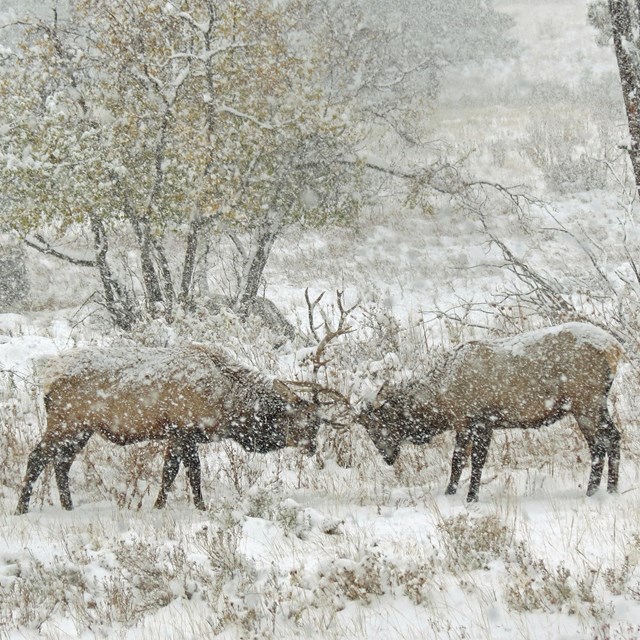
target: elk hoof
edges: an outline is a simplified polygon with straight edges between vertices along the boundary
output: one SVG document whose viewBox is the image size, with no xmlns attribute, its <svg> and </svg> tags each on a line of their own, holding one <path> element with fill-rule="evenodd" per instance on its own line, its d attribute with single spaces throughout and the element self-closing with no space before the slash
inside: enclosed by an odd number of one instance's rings
<svg viewBox="0 0 640 640">
<path fill-rule="evenodd" d="M 450 485 L 446 488 L 445 493 L 445 495 L 455 495 L 457 491 L 457 485 Z"/>
<path fill-rule="evenodd" d="M 476 494 L 469 494 L 466 499 L 466 502 L 469 503 L 474 503 L 478 502 L 478 495 Z"/>
</svg>

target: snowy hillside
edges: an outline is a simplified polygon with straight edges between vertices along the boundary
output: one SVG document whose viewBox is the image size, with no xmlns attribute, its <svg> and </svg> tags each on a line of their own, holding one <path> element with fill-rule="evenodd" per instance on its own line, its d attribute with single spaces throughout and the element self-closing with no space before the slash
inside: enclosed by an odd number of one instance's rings
<svg viewBox="0 0 640 640">
<path fill-rule="evenodd" d="M 264 454 L 248 453 L 230 439 L 200 445 L 205 512 L 194 508 L 186 475 L 181 469 L 164 511 L 152 509 L 161 481 L 164 442 L 143 442 L 122 448 L 95 435 L 70 469 L 74 511 L 62 510 L 53 469 L 46 469 L 36 485 L 28 515 L 14 515 L 28 456 L 44 432 L 43 360 L 77 346 L 108 347 L 122 333 L 114 330 L 95 298 L 101 284 L 90 271 L 32 250 L 26 254 L 31 293 L 18 309 L 0 315 L 0 639 L 120 638 L 124 640 L 208 638 L 413 639 L 640 639 L 640 451 L 637 340 L 624 329 L 635 326 L 638 286 L 633 259 L 638 243 L 637 208 L 620 142 L 627 138 L 613 52 L 597 46 L 593 29 L 587 26 L 585 0 L 499 0 L 495 5 L 515 18 L 516 58 L 465 65 L 448 71 L 431 118 L 433 139 L 452 144 L 475 178 L 488 184 L 480 216 L 443 197 L 429 211 L 397 206 L 393 193 L 381 188 L 379 201 L 353 226 L 314 229 L 291 226 L 276 242 L 265 272 L 265 296 L 276 303 L 300 335 L 287 341 L 251 321 L 242 325 L 234 315 L 204 307 L 170 325 L 158 319 L 128 337 L 146 345 L 167 347 L 185 341 L 215 342 L 242 365 L 273 379 L 309 378 L 317 342 L 310 338 L 305 288 L 316 297 L 330 327 L 336 327 L 340 312 L 335 290 L 344 291 L 345 306 L 359 303 L 348 319 L 354 330 L 331 342 L 321 381 L 345 394 L 359 411 L 385 381 L 400 383 L 425 373 L 444 350 L 466 340 L 515 334 L 566 319 L 592 321 L 615 332 L 628 351 L 609 394 L 611 413 L 623 432 L 619 493 L 586 497 L 590 452 L 571 418 L 538 430 L 505 430 L 494 434 L 477 504 L 465 502 L 470 470 L 466 468 L 457 495 L 446 496 L 454 434 L 440 433 L 428 446 L 405 445 L 394 467 L 387 466 L 360 424 L 351 420 L 346 431 L 325 426 L 312 458 L 290 448 Z M 232 277 L 217 257 L 228 249 L 212 246 L 206 291 L 226 295 Z M 516 206 L 496 185 L 507 185 L 523 197 Z M 0 17 L 17 5 L 0 2 Z"/>
</svg>

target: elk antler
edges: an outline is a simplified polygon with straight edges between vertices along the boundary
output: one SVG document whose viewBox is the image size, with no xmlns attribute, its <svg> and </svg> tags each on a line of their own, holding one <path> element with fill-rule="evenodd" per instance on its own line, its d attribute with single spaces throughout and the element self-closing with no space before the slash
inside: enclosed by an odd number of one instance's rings
<svg viewBox="0 0 640 640">
<path fill-rule="evenodd" d="M 315 311 L 324 294 L 324 291 L 312 302 L 309 296 L 308 287 L 305 291 L 305 299 L 307 304 L 309 327 L 313 337 L 318 343 L 315 352 L 311 358 L 313 365 L 313 376 L 315 380 L 320 369 L 328 363 L 331 359 L 326 359 L 324 354 L 330 342 L 341 335 L 350 333 L 354 330 L 347 322 L 348 318 L 355 308 L 359 305 L 359 301 L 347 309 L 344 305 L 344 291 L 336 290 L 336 301 L 340 315 L 336 327 L 332 328 L 325 312 L 319 307 L 319 311 L 322 317 L 322 322 L 316 326 L 314 319 Z M 317 331 L 324 325 L 325 331 L 324 335 L 321 339 Z"/>
<path fill-rule="evenodd" d="M 275 378 L 272 382 L 273 389 L 286 401 L 294 405 L 302 401 L 300 397 L 290 389 L 291 388 L 287 385 L 291 384 Z"/>
<path fill-rule="evenodd" d="M 312 393 L 313 403 L 317 408 L 338 406 L 339 417 L 343 418 L 343 421 L 323 417 L 324 422 L 330 425 L 339 431 L 347 430 L 357 415 L 353 406 L 347 397 L 337 390 L 314 382 L 309 381 L 287 380 L 285 384 L 303 391 L 307 391 Z M 319 399 L 322 394 L 329 396 L 330 400 L 324 402 Z"/>
<path fill-rule="evenodd" d="M 352 409 L 351 403 L 346 396 L 336 389 L 331 388 L 312 381 L 292 380 L 285 381 L 287 382 L 279 381 L 283 384 L 298 388 L 302 391 L 310 391 L 316 396 L 323 394 L 342 404 L 351 409 Z"/>
</svg>

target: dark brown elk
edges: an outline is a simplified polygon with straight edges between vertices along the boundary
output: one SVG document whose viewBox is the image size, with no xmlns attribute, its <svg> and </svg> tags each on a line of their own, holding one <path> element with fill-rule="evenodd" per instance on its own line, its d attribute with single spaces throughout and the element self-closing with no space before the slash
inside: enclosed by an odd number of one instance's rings
<svg viewBox="0 0 640 640">
<path fill-rule="evenodd" d="M 289 446 L 301 446 L 309 455 L 314 451 L 319 420 L 315 406 L 292 393 L 284 383 L 265 379 L 254 372 L 233 363 L 216 350 L 200 344 L 174 348 L 114 347 L 105 350 L 85 349 L 72 351 L 59 357 L 49 365 L 49 379 L 45 385 L 46 429 L 42 439 L 30 454 L 16 512 L 22 514 L 27 512 L 34 484 L 48 463 L 53 465 L 63 509 L 72 509 L 69 485 L 69 470 L 75 458 L 95 432 L 119 446 L 149 440 L 168 439 L 161 486 L 155 505 L 159 509 L 165 505 L 168 492 L 178 472 L 181 461 L 185 465 L 196 507 L 203 509 L 198 443 L 231 437 L 250 452 L 267 452 Z"/>
<path fill-rule="evenodd" d="M 591 495 L 599 488 L 605 459 L 608 455 L 608 491 L 617 491 L 620 454 L 620 435 L 609 413 L 607 399 L 623 351 L 615 339 L 605 331 L 587 323 L 569 323 L 545 329 L 523 333 L 512 338 L 469 342 L 451 352 L 444 364 L 429 380 L 381 389 L 374 404 L 362 412 L 361 421 L 386 462 L 391 465 L 395 462 L 402 441 L 417 444 L 429 443 L 433 436 L 446 430 L 455 430 L 456 437 L 447 494 L 456 494 L 462 470 L 471 445 L 471 476 L 467 501 L 477 501 L 481 475 L 494 429 L 533 428 L 551 424 L 568 414 L 573 416 L 590 449 L 591 468 L 586 495 Z"/>
</svg>

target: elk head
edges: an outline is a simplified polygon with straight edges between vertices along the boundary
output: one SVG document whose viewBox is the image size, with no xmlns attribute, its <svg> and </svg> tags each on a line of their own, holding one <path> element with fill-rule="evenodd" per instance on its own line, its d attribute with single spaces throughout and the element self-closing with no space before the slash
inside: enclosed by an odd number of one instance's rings
<svg viewBox="0 0 640 640">
<path fill-rule="evenodd" d="M 376 447 L 387 464 L 393 465 L 399 453 L 401 444 L 406 441 L 415 444 L 426 444 L 438 433 L 443 430 L 438 422 L 437 415 L 427 406 L 419 402 L 409 393 L 401 388 L 383 386 L 372 403 L 366 403 L 359 415 L 359 421 L 364 427 Z"/>
<path fill-rule="evenodd" d="M 287 404 L 286 412 L 282 419 L 283 423 L 283 430 L 284 446 L 291 447 L 297 447 L 307 455 L 314 455 L 316 448 L 317 433 L 321 422 L 321 417 L 315 404 L 301 397 L 292 391 L 288 383 L 281 380 L 273 380 L 273 388 Z"/>
</svg>

